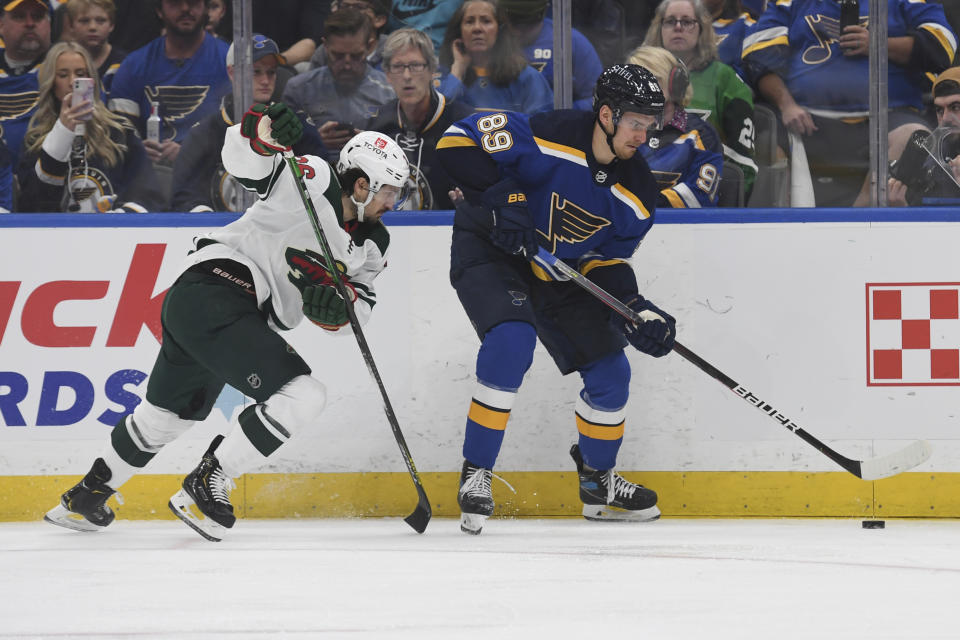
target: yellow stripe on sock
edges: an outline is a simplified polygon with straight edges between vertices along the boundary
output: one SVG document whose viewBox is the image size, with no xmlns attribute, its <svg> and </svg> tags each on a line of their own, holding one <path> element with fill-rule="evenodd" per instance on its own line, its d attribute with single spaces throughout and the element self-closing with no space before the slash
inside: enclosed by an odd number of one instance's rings
<svg viewBox="0 0 960 640">
<path fill-rule="evenodd" d="M 506 428 L 510 413 L 509 411 L 505 411 L 493 409 L 480 404 L 475 400 L 471 402 L 468 418 L 478 424 L 486 428 L 502 431 Z"/>
<path fill-rule="evenodd" d="M 579 433 L 587 437 L 599 440 L 616 440 L 622 438 L 624 433 L 624 421 L 614 425 L 605 425 L 593 423 L 587 421 L 578 414 L 576 416 L 577 429 Z"/>
</svg>

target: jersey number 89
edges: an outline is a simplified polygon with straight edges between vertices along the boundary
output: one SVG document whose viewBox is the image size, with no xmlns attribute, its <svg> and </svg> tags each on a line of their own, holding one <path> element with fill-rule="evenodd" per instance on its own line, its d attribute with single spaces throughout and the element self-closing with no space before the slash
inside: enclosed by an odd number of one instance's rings
<svg viewBox="0 0 960 640">
<path fill-rule="evenodd" d="M 512 147 L 513 142 L 512 137 L 509 132 L 501 130 L 507 123 L 507 118 L 505 114 L 501 113 L 498 113 L 483 117 L 477 120 L 477 127 L 480 132 L 484 134 L 481 139 L 481 143 L 485 151 L 489 153 L 494 153 L 506 150 Z"/>
</svg>

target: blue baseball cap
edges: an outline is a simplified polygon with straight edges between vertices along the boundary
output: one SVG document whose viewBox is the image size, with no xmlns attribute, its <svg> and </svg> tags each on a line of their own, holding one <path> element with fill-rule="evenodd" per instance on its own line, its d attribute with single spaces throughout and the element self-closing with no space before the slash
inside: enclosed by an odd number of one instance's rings
<svg viewBox="0 0 960 640">
<path fill-rule="evenodd" d="M 284 64 L 286 60 L 279 54 L 279 49 L 275 41 L 261 34 L 253 34 L 252 39 L 252 61 L 256 62 L 268 56 L 274 56 L 278 64 Z M 234 66 L 235 52 L 234 45 L 232 42 L 225 57 L 226 66 L 230 67 Z"/>
</svg>

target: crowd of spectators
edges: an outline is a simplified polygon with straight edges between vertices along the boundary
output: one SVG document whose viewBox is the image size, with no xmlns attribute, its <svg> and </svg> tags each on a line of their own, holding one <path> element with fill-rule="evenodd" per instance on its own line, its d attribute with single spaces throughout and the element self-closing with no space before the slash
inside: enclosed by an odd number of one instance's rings
<svg viewBox="0 0 960 640">
<path fill-rule="evenodd" d="M 224 130 L 233 123 L 233 0 L 0 0 L 0 211 L 205 211 L 234 209 L 238 186 L 218 160 Z M 681 208 L 723 205 L 721 184 L 738 185 L 742 196 L 732 203 L 769 206 L 769 188 L 755 189 L 768 175 L 769 153 L 756 153 L 757 109 L 773 113 L 778 163 L 803 153 L 816 206 L 851 206 L 869 203 L 869 0 L 862 0 L 852 15 L 839 0 L 571 0 L 573 108 L 591 110 L 593 85 L 604 67 L 624 60 L 645 64 L 661 79 L 669 104 L 663 130 L 640 149 L 661 183 L 661 206 Z M 550 0 L 251 0 L 254 32 L 253 87 L 255 101 L 285 101 L 300 115 L 307 133 L 295 151 L 335 160 L 346 141 L 362 130 L 376 130 L 398 141 L 411 164 L 412 208 L 449 209 L 450 180 L 435 158 L 435 142 L 446 127 L 476 110 L 508 110 L 535 113 L 554 108 L 553 10 Z M 937 1 L 888 0 L 889 114 L 888 154 L 894 165 L 889 186 L 891 206 L 960 198 L 959 139 L 960 81 L 956 68 L 958 8 Z M 79 103 L 72 93 L 75 78 L 92 78 L 94 97 Z"/>
</svg>

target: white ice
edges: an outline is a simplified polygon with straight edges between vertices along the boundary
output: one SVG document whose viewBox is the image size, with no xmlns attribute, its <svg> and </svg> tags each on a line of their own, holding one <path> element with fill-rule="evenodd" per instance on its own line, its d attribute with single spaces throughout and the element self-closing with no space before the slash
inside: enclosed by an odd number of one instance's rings
<svg viewBox="0 0 960 640">
<path fill-rule="evenodd" d="M 78 533 L 41 523 L 0 523 L 0 638 L 414 638 L 419 640 L 464 638 L 727 639 L 871 639 L 922 640 L 960 638 L 957 604 L 960 593 L 960 521 L 888 521 L 885 530 L 863 530 L 858 520 L 710 520 L 668 519 L 646 524 L 593 523 L 577 519 L 492 519 L 478 538 L 461 534 L 455 519 L 433 519 L 425 535 L 417 535 L 399 519 L 315 520 L 241 520 L 222 543 L 208 543 L 177 521 L 118 521 L 101 533 Z"/>
</svg>

